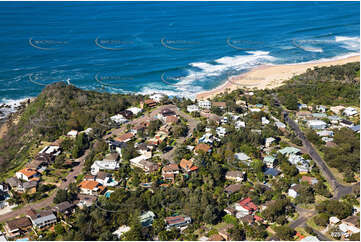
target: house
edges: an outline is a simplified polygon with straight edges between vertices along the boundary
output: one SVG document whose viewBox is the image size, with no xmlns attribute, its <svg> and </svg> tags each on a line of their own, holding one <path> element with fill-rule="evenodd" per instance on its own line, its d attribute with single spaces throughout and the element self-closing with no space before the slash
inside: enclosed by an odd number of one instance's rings
<svg viewBox="0 0 361 242">
<path fill-rule="evenodd" d="M 206 240 L 209 241 L 224 241 L 224 238 L 218 233 L 212 235 Z"/>
<path fill-rule="evenodd" d="M 74 201 L 73 203 L 79 207 L 80 208 L 89 207 L 96 201 L 97 197 L 92 195 L 80 194 L 78 194 L 78 196 L 79 200 Z"/>
<path fill-rule="evenodd" d="M 339 225 L 339 229 L 347 235 L 344 237 L 348 237 L 355 233 L 360 233 L 360 220 L 359 216 L 349 216 L 341 221 L 341 224 Z"/>
<path fill-rule="evenodd" d="M 324 121 L 320 120 L 309 120 L 307 123 L 308 126 L 312 129 L 324 129 L 328 126 L 327 125 Z"/>
<path fill-rule="evenodd" d="M 332 106 L 334 107 L 330 107 L 330 109 L 333 113 L 338 114 L 343 110 L 346 108 L 343 106 Z"/>
<path fill-rule="evenodd" d="M 121 114 L 116 114 L 118 115 L 115 115 L 109 118 L 115 123 L 119 125 L 122 124 L 123 124 L 129 121 Z"/>
<path fill-rule="evenodd" d="M 288 196 L 293 197 L 291 198 L 296 198 L 298 195 L 298 190 L 299 190 L 301 186 L 298 184 L 295 184 L 291 185 L 291 186 L 288 191 Z"/>
<path fill-rule="evenodd" d="M 201 100 L 199 101 L 198 102 L 198 106 L 203 109 L 211 109 L 211 102 L 208 100 Z"/>
<path fill-rule="evenodd" d="M 326 107 L 322 105 L 318 105 L 317 104 L 316 109 L 318 112 L 325 113 L 326 111 Z"/>
<path fill-rule="evenodd" d="M 59 215 L 59 214 L 70 215 L 74 210 L 75 205 L 68 202 L 69 201 L 65 201 L 63 202 L 62 202 L 58 204 L 57 204 L 53 207 L 53 211 Z"/>
<path fill-rule="evenodd" d="M 144 172 L 149 173 L 156 171 L 159 169 L 159 165 L 155 163 L 146 160 L 151 158 L 151 152 L 148 153 L 150 153 L 150 157 L 148 154 L 139 156 L 132 159 L 130 161 L 131 166 L 136 167 L 137 167 L 144 170 Z"/>
<path fill-rule="evenodd" d="M 93 175 L 97 175 L 100 170 L 115 170 L 119 169 L 119 162 L 114 160 L 105 160 L 105 159 L 101 161 L 98 160 L 94 161 L 94 162 L 91 167 L 91 174 Z"/>
<path fill-rule="evenodd" d="M 253 214 L 252 213 L 258 210 L 258 207 L 253 203 L 251 198 L 248 197 L 242 200 L 236 205 L 236 209 L 239 211 L 243 211 L 249 214 Z"/>
<path fill-rule="evenodd" d="M 303 177 L 299 180 L 302 182 L 306 182 L 310 185 L 314 185 L 318 183 L 318 179 L 314 178 L 315 177 L 305 176 L 301 176 Z"/>
<path fill-rule="evenodd" d="M 280 173 L 277 169 L 271 168 L 267 168 L 264 173 L 265 176 L 271 175 L 269 176 L 276 176 Z"/>
<path fill-rule="evenodd" d="M 183 170 L 184 171 L 188 173 L 194 171 L 195 171 L 199 168 L 193 164 L 193 160 L 190 160 L 182 159 L 179 165 Z"/>
<path fill-rule="evenodd" d="M 27 212 L 27 217 L 30 219 L 32 223 L 34 228 L 41 228 L 49 226 L 56 223 L 57 221 L 57 219 L 53 212 L 50 210 L 43 210 L 36 212 L 35 210 L 31 209 Z"/>
<path fill-rule="evenodd" d="M 235 122 L 235 127 L 236 129 L 240 129 L 241 127 L 244 128 L 245 128 L 246 125 L 244 121 L 241 121 L 239 120 Z"/>
<path fill-rule="evenodd" d="M 355 132 L 360 133 L 360 125 L 356 125 L 349 128 Z"/>
<path fill-rule="evenodd" d="M 200 143 L 213 144 L 213 134 L 211 133 L 205 133 L 203 136 L 198 139 L 199 144 Z"/>
<path fill-rule="evenodd" d="M 235 159 L 236 159 L 247 165 L 250 165 L 251 158 L 247 155 L 244 153 L 235 153 Z"/>
<path fill-rule="evenodd" d="M 298 154 L 302 151 L 300 149 L 293 147 L 286 147 L 278 151 L 280 153 L 283 155 L 289 156 L 291 154 Z"/>
<path fill-rule="evenodd" d="M 140 214 L 139 220 L 140 218 L 140 223 L 141 223 L 143 227 L 147 227 L 152 226 L 152 224 L 155 218 L 155 214 L 151 211 L 146 211 L 148 212 L 144 212 L 141 216 Z"/>
<path fill-rule="evenodd" d="M 38 181 L 34 180 L 26 182 L 25 181 L 22 185 L 23 187 L 23 191 L 29 194 L 33 194 L 36 193 L 37 189 Z"/>
<path fill-rule="evenodd" d="M 324 113 L 312 113 L 312 117 L 318 119 L 328 118 L 326 117 L 328 116 Z"/>
<path fill-rule="evenodd" d="M 330 217 L 329 220 L 329 224 L 334 226 L 340 222 L 340 221 L 337 217 L 333 216 L 334 217 Z"/>
<path fill-rule="evenodd" d="M 235 226 L 232 224 L 226 224 L 226 225 L 219 229 L 218 231 L 219 235 L 221 235 L 226 241 L 230 241 L 231 240 L 231 236 L 229 230 L 233 228 Z"/>
<path fill-rule="evenodd" d="M 175 175 L 179 174 L 179 168 L 177 164 L 170 164 L 162 168 L 162 174 L 164 179 L 167 180 L 172 180 L 173 182 Z"/>
<path fill-rule="evenodd" d="M 277 159 L 275 157 L 271 156 L 268 156 L 264 157 L 263 161 L 268 168 L 273 168 L 275 167 L 277 163 Z"/>
<path fill-rule="evenodd" d="M 52 156 L 56 157 L 57 156 L 61 153 L 61 150 L 59 146 L 51 145 L 49 146 L 47 146 L 42 149 L 39 153 L 40 155 L 43 154 L 44 154 L 51 157 Z"/>
<path fill-rule="evenodd" d="M 307 111 L 300 111 L 296 113 L 296 116 L 299 118 L 304 118 L 308 119 L 308 118 L 312 117 L 312 116 L 311 112 Z"/>
<path fill-rule="evenodd" d="M 303 238 L 299 241 L 306 242 L 314 242 L 321 241 L 315 236 L 307 236 Z"/>
<path fill-rule="evenodd" d="M 169 117 L 176 116 L 176 113 L 172 110 L 167 108 L 163 108 L 165 109 L 162 109 L 160 113 L 157 115 L 158 119 L 164 122 L 166 122 L 166 119 Z"/>
<path fill-rule="evenodd" d="M 168 124 L 174 124 L 178 123 L 179 120 L 177 116 L 169 116 L 165 118 L 165 122 Z"/>
<path fill-rule="evenodd" d="M 228 186 L 223 190 L 229 195 L 230 195 L 236 192 L 240 191 L 241 187 L 241 184 L 232 184 Z"/>
<path fill-rule="evenodd" d="M 261 120 L 262 125 L 266 125 L 270 123 L 270 122 L 266 117 L 262 117 Z"/>
<path fill-rule="evenodd" d="M 135 137 L 134 133 L 130 132 L 129 132 L 127 133 L 126 133 L 118 137 L 115 137 L 114 140 L 119 142 L 123 142 L 125 143 L 133 139 L 134 135 Z"/>
<path fill-rule="evenodd" d="M 72 130 L 68 132 L 67 135 L 68 137 L 75 138 L 77 136 L 78 132 L 77 130 Z"/>
<path fill-rule="evenodd" d="M 334 136 L 334 132 L 332 131 L 327 130 L 324 130 L 316 132 L 318 136 L 324 137 L 328 136 L 332 136 L 330 137 Z"/>
<path fill-rule="evenodd" d="M 275 123 L 275 127 L 276 125 L 278 129 L 285 129 L 286 127 L 286 125 L 284 123 L 277 121 Z"/>
<path fill-rule="evenodd" d="M 132 107 L 127 109 L 125 109 L 133 113 L 133 115 L 139 115 L 137 114 L 142 112 L 142 109 L 137 107 Z"/>
<path fill-rule="evenodd" d="M 259 108 L 249 108 L 249 111 L 252 112 L 259 112 L 262 110 Z"/>
<path fill-rule="evenodd" d="M 253 215 L 247 215 L 245 216 L 240 218 L 240 221 L 244 224 L 253 224 L 255 220 Z"/>
<path fill-rule="evenodd" d="M 226 180 L 230 180 L 238 182 L 242 182 L 243 181 L 245 176 L 245 172 L 237 171 L 227 171 L 225 176 Z"/>
<path fill-rule="evenodd" d="M 340 121 L 340 125 L 343 127 L 348 127 L 349 128 L 353 126 L 353 123 L 352 122 L 348 120 L 343 119 Z"/>
<path fill-rule="evenodd" d="M 6 222 L 3 228 L 4 228 L 7 238 L 11 238 L 10 239 L 18 236 L 23 235 L 29 231 L 30 229 L 31 231 L 32 223 L 29 218 L 25 217 L 20 217 L 22 218 L 17 218 L 10 221 Z"/>
<path fill-rule="evenodd" d="M 40 179 L 40 175 L 37 171 L 37 170 L 29 168 L 25 168 L 17 172 L 16 173 L 16 177 L 21 180 L 27 181 L 34 180 L 38 180 Z"/>
<path fill-rule="evenodd" d="M 126 119 L 127 120 L 132 118 L 133 116 L 133 112 L 132 112 L 128 110 L 124 110 L 119 113 L 119 114 L 123 116 L 125 120 Z M 126 120 L 125 122 L 127 122 Z"/>
<path fill-rule="evenodd" d="M 262 211 L 266 209 L 270 206 L 274 205 L 276 202 L 276 200 L 271 200 L 264 203 L 265 204 L 260 205 L 260 210 Z"/>
<path fill-rule="evenodd" d="M 199 153 L 197 152 L 201 151 L 206 153 L 207 152 L 211 152 L 211 147 L 209 145 L 201 143 L 202 144 L 198 144 L 195 148 L 195 152 Z"/>
<path fill-rule="evenodd" d="M 220 108 L 221 109 L 225 109 L 226 107 L 226 102 L 213 102 L 212 105 L 214 107 Z"/>
<path fill-rule="evenodd" d="M 186 226 L 191 223 L 191 218 L 187 216 L 179 215 L 181 216 L 176 216 L 166 217 L 165 220 L 166 224 L 166 228 L 169 229 L 173 227 L 180 228 Z"/>
<path fill-rule="evenodd" d="M 355 108 L 351 107 L 348 107 L 343 110 L 343 115 L 348 116 L 353 116 L 359 113 L 357 111 Z"/>
<path fill-rule="evenodd" d="M 329 119 L 331 123 L 337 125 L 341 119 L 339 116 L 331 115 L 333 116 L 328 116 L 328 120 Z"/>
<path fill-rule="evenodd" d="M 118 185 L 118 182 L 116 181 L 112 178 L 112 174 L 100 171 L 96 176 L 95 181 L 99 182 L 101 184 L 106 187 L 113 187 Z"/>
<path fill-rule="evenodd" d="M 112 234 L 117 236 L 118 239 L 120 239 L 123 234 L 129 232 L 131 229 L 131 227 L 125 225 L 121 225 L 123 226 L 120 226 L 117 230 L 112 233 Z"/>
<path fill-rule="evenodd" d="M 122 142 L 111 140 L 109 141 L 107 141 L 109 148 L 110 152 L 113 153 L 115 152 L 119 154 L 119 156 L 122 156 L 122 149 L 123 149 L 128 145 L 124 142 Z"/>
<path fill-rule="evenodd" d="M 237 211 L 234 207 L 230 206 L 224 209 L 224 211 L 228 214 L 234 216 L 235 215 Z"/>
<path fill-rule="evenodd" d="M 265 139 L 265 146 L 266 148 L 270 147 L 273 142 L 277 140 L 276 139 L 272 137 L 269 137 Z"/>
<path fill-rule="evenodd" d="M 216 130 L 217 135 L 220 137 L 224 137 L 227 133 L 226 129 L 223 127 L 217 127 Z"/>
<path fill-rule="evenodd" d="M 288 157 L 288 161 L 292 164 L 295 165 L 297 169 L 298 169 L 300 174 L 307 173 L 309 172 L 310 165 L 310 161 L 309 160 L 305 160 L 302 156 L 294 154 L 290 154 Z"/>
<path fill-rule="evenodd" d="M 158 103 L 162 101 L 165 96 L 165 95 L 158 93 L 159 94 L 154 94 L 149 97 L 151 99 Z"/>
<path fill-rule="evenodd" d="M 23 188 L 22 182 L 16 177 L 11 177 L 6 180 L 6 183 L 8 183 L 12 190 L 19 192 L 23 192 L 24 191 Z"/>
<path fill-rule="evenodd" d="M 188 105 L 187 107 L 187 111 L 190 113 L 195 112 L 199 112 L 199 109 L 197 105 Z"/>
<path fill-rule="evenodd" d="M 308 108 L 307 104 L 298 104 L 298 108 L 299 110 L 303 109 L 307 109 Z"/>
<path fill-rule="evenodd" d="M 100 183 L 96 181 L 88 180 L 84 180 L 78 185 L 80 189 L 80 193 L 82 194 L 91 195 L 98 195 L 102 193 L 105 189 L 105 187 Z"/>
<path fill-rule="evenodd" d="M 157 102 L 151 99 L 148 99 L 144 101 L 144 105 L 146 105 L 146 106 L 151 108 L 156 106 L 157 104 Z"/>
</svg>

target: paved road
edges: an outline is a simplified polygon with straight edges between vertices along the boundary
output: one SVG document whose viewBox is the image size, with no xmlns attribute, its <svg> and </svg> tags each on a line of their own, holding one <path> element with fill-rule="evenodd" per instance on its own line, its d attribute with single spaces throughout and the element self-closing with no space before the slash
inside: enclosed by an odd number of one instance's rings
<svg viewBox="0 0 361 242">
<path fill-rule="evenodd" d="M 45 208 L 52 205 L 53 199 L 56 195 L 56 191 L 54 191 L 51 196 L 48 197 L 41 201 L 28 204 L 21 208 L 12 211 L 8 213 L 4 214 L 0 216 L 0 222 L 4 222 L 12 219 L 18 216 L 25 215 L 28 210 L 32 208 L 36 210 L 40 209 Z M 66 182 L 62 182 L 58 188 L 56 189 L 64 189 L 68 187 L 70 183 L 76 182 L 74 176 L 79 175 L 84 167 L 85 159 L 89 151 L 89 149 L 85 151 L 84 155 L 74 161 L 79 162 L 79 165 L 73 168 L 73 171 L 69 173 L 66 177 Z"/>
</svg>

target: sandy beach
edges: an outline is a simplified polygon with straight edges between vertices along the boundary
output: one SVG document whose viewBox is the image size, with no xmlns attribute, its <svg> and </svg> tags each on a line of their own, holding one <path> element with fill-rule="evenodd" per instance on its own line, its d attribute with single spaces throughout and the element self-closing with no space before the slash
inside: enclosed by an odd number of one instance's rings
<svg viewBox="0 0 361 242">
<path fill-rule="evenodd" d="M 297 64 L 283 65 L 266 65 L 258 67 L 248 72 L 238 76 L 234 76 L 227 80 L 227 82 L 220 86 L 212 90 L 204 92 L 198 93 L 196 97 L 198 100 L 211 98 L 217 95 L 217 94 L 225 92 L 227 90 L 231 91 L 240 88 L 245 88 L 254 89 L 252 88 L 263 89 L 269 88 L 271 89 L 282 85 L 283 82 L 291 78 L 295 75 L 303 74 L 308 68 L 328 66 L 335 65 L 340 65 L 352 62 L 360 62 L 360 56 L 358 55 L 341 59 L 324 61 L 325 62 L 310 62 Z"/>
</svg>

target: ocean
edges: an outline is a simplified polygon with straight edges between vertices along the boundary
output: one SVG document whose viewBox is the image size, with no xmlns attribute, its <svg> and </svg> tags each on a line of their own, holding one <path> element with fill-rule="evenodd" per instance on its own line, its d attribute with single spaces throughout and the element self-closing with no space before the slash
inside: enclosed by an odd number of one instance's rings
<svg viewBox="0 0 361 242">
<path fill-rule="evenodd" d="M 37 96 L 46 85 L 58 81 L 64 81 L 84 89 L 120 93 L 138 93 L 149 94 L 154 92 L 177 96 L 194 98 L 196 93 L 214 88 L 224 83 L 229 76 L 240 74 L 262 64 L 288 64 L 346 57 L 358 54 L 360 50 L 360 2 L 162 2 L 0 2 L 0 85 L 0 103 L 13 104 L 22 99 Z"/>
</svg>

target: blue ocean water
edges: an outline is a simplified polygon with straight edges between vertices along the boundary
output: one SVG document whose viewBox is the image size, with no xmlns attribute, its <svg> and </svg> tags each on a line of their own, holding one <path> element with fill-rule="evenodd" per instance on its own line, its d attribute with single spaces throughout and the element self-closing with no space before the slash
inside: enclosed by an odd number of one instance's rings
<svg viewBox="0 0 361 242">
<path fill-rule="evenodd" d="M 164 2 L 0 2 L 0 103 L 36 96 L 45 85 L 57 81 L 65 81 L 84 89 L 123 93 L 128 92 L 137 92 L 144 93 L 161 92 L 171 95 L 194 97 L 197 92 L 211 89 L 223 83 L 229 75 L 239 74 L 259 65 L 268 63 L 273 64 L 296 63 L 354 55 L 360 51 L 360 2 Z"/>
</svg>

